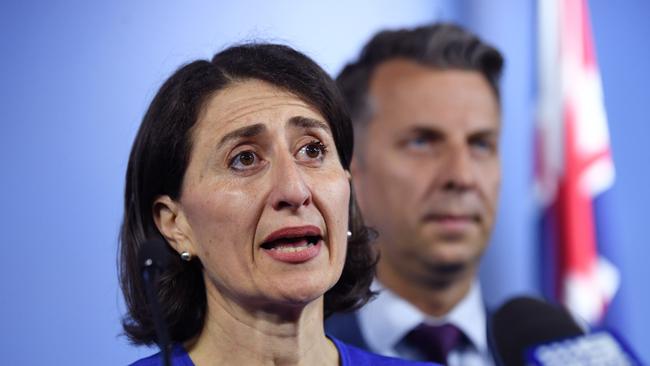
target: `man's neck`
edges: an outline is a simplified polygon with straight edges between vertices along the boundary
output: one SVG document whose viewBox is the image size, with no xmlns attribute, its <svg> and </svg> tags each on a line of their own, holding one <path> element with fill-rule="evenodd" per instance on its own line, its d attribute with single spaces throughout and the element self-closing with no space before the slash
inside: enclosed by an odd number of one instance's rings
<svg viewBox="0 0 650 366">
<path fill-rule="evenodd" d="M 436 317 L 442 317 L 449 313 L 470 291 L 476 272 L 474 268 L 466 268 L 452 274 L 448 274 L 434 278 L 408 278 L 391 267 L 380 261 L 378 265 L 377 276 L 382 285 L 410 303 L 424 313 Z"/>
</svg>

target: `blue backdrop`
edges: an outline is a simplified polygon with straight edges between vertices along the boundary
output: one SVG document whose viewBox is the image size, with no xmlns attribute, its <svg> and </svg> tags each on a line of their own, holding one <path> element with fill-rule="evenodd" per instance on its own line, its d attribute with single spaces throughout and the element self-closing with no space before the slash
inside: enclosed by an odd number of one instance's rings
<svg viewBox="0 0 650 366">
<path fill-rule="evenodd" d="M 386 27 L 409 26 L 441 19 L 460 21 L 503 49 L 507 62 L 503 83 L 504 115 L 503 149 L 504 173 L 500 210 L 494 237 L 482 269 L 484 289 L 493 306 L 512 294 L 538 292 L 537 255 L 534 238 L 534 205 L 531 186 L 535 83 L 535 4 L 531 1 L 506 0 L 484 1 L 408 1 L 368 0 L 349 2 L 240 1 L 221 4 L 207 1 L 117 1 L 98 3 L 71 0 L 27 1 L 0 3 L 0 101 L 0 142 L 2 209 L 0 216 L 3 255 L 0 310 L 3 317 L 0 363 L 16 365 L 58 364 L 75 365 L 123 365 L 152 351 L 133 347 L 120 334 L 120 318 L 125 309 L 118 289 L 116 267 L 117 235 L 122 209 L 123 178 L 129 149 L 144 110 L 163 80 L 179 65 L 195 58 L 207 58 L 229 44 L 244 40 L 260 39 L 287 43 L 305 51 L 333 74 L 358 52 L 360 45 L 377 30 Z M 642 260 L 650 257 L 650 245 L 646 244 L 643 210 L 650 205 L 650 178 L 644 141 L 650 130 L 645 111 L 650 74 L 647 69 L 650 5 L 643 1 L 618 3 L 590 0 L 595 40 L 602 73 L 615 162 L 617 166 L 617 182 L 610 195 L 615 204 L 620 246 L 614 259 L 622 270 L 623 286 L 613 305 L 611 319 L 648 363 L 650 348 L 643 332 L 650 328 L 650 292 L 647 285 L 650 269 Z"/>
</svg>

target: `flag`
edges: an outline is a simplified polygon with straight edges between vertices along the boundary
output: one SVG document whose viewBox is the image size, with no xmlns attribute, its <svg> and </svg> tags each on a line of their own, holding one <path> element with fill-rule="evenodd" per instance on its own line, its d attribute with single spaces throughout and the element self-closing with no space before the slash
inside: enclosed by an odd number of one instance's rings
<svg viewBox="0 0 650 366">
<path fill-rule="evenodd" d="M 536 135 L 536 191 L 541 207 L 541 240 L 545 259 L 542 268 L 545 293 L 564 304 L 573 314 L 594 325 L 601 320 L 619 285 L 620 277 L 617 269 L 599 250 L 598 227 L 607 223 L 596 220 L 593 201 L 614 184 L 615 172 L 610 147 L 609 136 L 600 75 L 597 62 L 586 0 L 539 0 L 539 99 Z"/>
</svg>

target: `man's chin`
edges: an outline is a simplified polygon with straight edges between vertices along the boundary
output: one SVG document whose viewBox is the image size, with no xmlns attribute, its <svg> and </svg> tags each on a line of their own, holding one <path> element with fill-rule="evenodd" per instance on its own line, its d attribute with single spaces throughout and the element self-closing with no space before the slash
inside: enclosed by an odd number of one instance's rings
<svg viewBox="0 0 650 366">
<path fill-rule="evenodd" d="M 434 274 L 439 275 L 456 275 L 463 272 L 467 269 L 467 263 L 459 261 L 457 262 L 453 262 L 437 263 L 429 267 L 430 271 Z"/>
<path fill-rule="evenodd" d="M 477 261 L 469 259 L 468 256 L 456 256 L 452 258 L 448 257 L 443 258 L 437 257 L 434 259 L 429 260 L 424 264 L 426 275 L 425 280 L 429 286 L 441 287 L 450 286 L 460 279 L 474 274 Z"/>
<path fill-rule="evenodd" d="M 478 265 L 485 247 L 479 243 L 479 239 L 474 236 L 469 237 L 467 236 L 450 240 L 437 236 L 436 238 L 432 238 L 425 250 L 420 251 L 420 258 L 428 268 L 430 266 L 432 271 L 437 271 L 442 274 L 447 273 L 452 273 L 465 270 Z"/>
</svg>

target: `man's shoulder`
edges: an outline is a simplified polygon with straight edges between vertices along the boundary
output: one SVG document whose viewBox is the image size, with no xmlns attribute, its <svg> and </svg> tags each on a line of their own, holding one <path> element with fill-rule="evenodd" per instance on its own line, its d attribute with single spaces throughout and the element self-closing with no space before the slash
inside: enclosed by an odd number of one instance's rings
<svg viewBox="0 0 650 366">
<path fill-rule="evenodd" d="M 412 361 L 375 354 L 333 338 L 331 338 L 337 346 L 342 361 L 342 365 L 367 366 L 434 366 L 437 364 L 428 363 L 424 362 Z"/>
<path fill-rule="evenodd" d="M 325 329 L 327 334 L 340 340 L 345 343 L 366 350 L 370 350 L 362 333 L 357 312 L 348 312 L 346 313 L 336 313 L 327 318 L 325 322 Z"/>
</svg>

